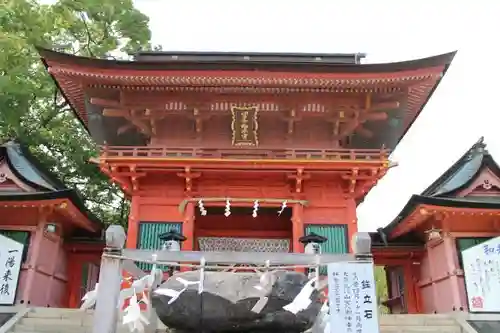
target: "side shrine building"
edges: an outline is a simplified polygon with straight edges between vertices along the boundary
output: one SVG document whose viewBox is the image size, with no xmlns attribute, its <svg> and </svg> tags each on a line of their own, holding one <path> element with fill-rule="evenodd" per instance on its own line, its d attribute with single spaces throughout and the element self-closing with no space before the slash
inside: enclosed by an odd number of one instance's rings
<svg viewBox="0 0 500 333">
<path fill-rule="evenodd" d="M 0 269 L 0 305 L 22 304 L 40 307 L 67 307 L 77 305 L 86 291 L 93 288 L 96 282 L 103 244 L 101 240 L 102 223 L 88 211 L 76 191 L 68 188 L 40 164 L 38 160 L 26 148 L 14 141 L 10 141 L 0 145 L 0 233 L 2 240 L 0 258 L 11 258 L 9 264 L 1 262 Z M 8 246 L 9 240 L 3 238 L 7 237 L 24 245 L 24 252 L 18 256 Z"/>
<path fill-rule="evenodd" d="M 325 238 L 322 251 L 336 253 L 349 252 L 351 236 L 357 231 L 356 207 L 390 167 L 389 154 L 412 124 L 439 83 L 454 57 L 453 53 L 417 60 L 385 64 L 360 64 L 361 54 L 308 54 L 144 52 L 137 54 L 134 61 L 119 61 L 85 58 L 39 49 L 44 64 L 82 123 L 101 147 L 101 154 L 94 161 L 109 178 L 121 187 L 131 200 L 127 248 L 161 249 L 159 235 L 170 230 L 180 232 L 186 239 L 182 244 L 182 250 L 227 251 L 304 252 L 300 238 L 312 232 Z"/>
<path fill-rule="evenodd" d="M 465 154 L 431 185 L 419 195 L 413 195 L 393 222 L 372 235 L 376 245 L 374 253 L 379 259 L 379 263 L 387 265 L 389 298 L 386 304 L 393 312 L 437 313 L 469 310 L 464 280 L 464 273 L 461 255 L 462 251 L 500 235 L 500 168 L 488 152 L 482 138 L 465 153 Z"/>
</svg>

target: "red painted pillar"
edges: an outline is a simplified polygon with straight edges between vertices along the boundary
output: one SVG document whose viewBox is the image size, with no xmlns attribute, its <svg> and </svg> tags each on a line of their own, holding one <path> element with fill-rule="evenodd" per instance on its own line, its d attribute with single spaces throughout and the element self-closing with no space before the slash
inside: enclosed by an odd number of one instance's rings
<svg viewBox="0 0 500 333">
<path fill-rule="evenodd" d="M 129 215 L 127 235 L 126 248 L 133 248 L 133 249 L 137 248 L 138 243 L 139 227 L 139 219 L 140 197 L 138 196 L 132 196 L 130 210 Z"/>
<path fill-rule="evenodd" d="M 194 238 L 194 225 L 195 211 L 195 207 L 193 202 L 188 202 L 185 207 L 183 225 L 183 234 L 187 239 L 182 244 L 182 250 L 187 251 L 193 251 L 195 239 Z"/>
<path fill-rule="evenodd" d="M 416 311 L 418 311 L 415 313 L 423 313 L 422 297 L 420 288 L 418 284 L 419 283 L 420 269 L 420 264 L 414 264 L 412 261 L 411 266 L 411 267 L 413 282 L 413 286 L 415 294 Z"/>
<path fill-rule="evenodd" d="M 194 244 L 195 240 L 194 233 L 195 206 L 193 202 L 188 202 L 185 207 L 183 223 L 183 234 L 187 239 L 182 244 L 182 251 L 194 251 Z M 187 271 L 190 269 L 185 267 L 181 267 L 181 272 Z"/>
<path fill-rule="evenodd" d="M 456 243 L 456 239 L 449 233 L 445 232 L 443 235 L 443 243 L 445 254 L 447 269 L 447 273 L 449 277 L 450 293 L 450 309 L 447 311 L 454 311 L 453 308 L 457 310 L 461 308 L 466 309 L 468 308 L 468 304 L 466 295 L 465 284 L 463 280 L 459 278 L 459 274 L 461 271 L 459 264 L 458 257 L 458 253 Z"/>
<path fill-rule="evenodd" d="M 347 202 L 346 209 L 346 215 L 348 231 L 348 236 L 347 234 L 348 240 L 347 239 L 348 248 L 348 252 L 353 252 L 352 247 L 352 239 L 354 235 L 357 231 L 357 225 L 356 204 L 354 198 L 350 197 L 348 197 L 346 201 Z"/>
<path fill-rule="evenodd" d="M 407 262 L 403 267 L 404 275 L 405 295 L 406 307 L 409 314 L 413 314 L 418 313 L 418 309 L 416 291 L 417 285 L 416 287 L 416 282 L 413 275 L 412 262 Z"/>
<path fill-rule="evenodd" d="M 25 286 L 24 290 L 18 294 L 18 298 L 26 304 L 30 304 L 32 300 L 31 299 L 33 287 L 37 272 L 36 273 L 36 268 L 39 263 L 39 257 L 42 253 L 40 249 L 42 246 L 42 242 L 44 238 L 44 232 L 45 222 L 47 218 L 46 212 L 41 212 L 39 222 L 33 238 L 29 248 L 29 252 L 27 263 L 27 274 Z"/>
<path fill-rule="evenodd" d="M 80 297 L 81 280 L 83 260 L 76 255 L 70 254 L 68 257 L 68 281 L 67 285 L 68 295 L 68 299 L 67 306 L 70 308 L 79 308 L 81 300 Z"/>
<path fill-rule="evenodd" d="M 303 212 L 303 207 L 300 203 L 295 203 L 292 208 L 292 252 L 297 253 L 301 253 L 305 250 L 303 244 L 298 241 L 300 237 L 304 236 Z"/>
</svg>

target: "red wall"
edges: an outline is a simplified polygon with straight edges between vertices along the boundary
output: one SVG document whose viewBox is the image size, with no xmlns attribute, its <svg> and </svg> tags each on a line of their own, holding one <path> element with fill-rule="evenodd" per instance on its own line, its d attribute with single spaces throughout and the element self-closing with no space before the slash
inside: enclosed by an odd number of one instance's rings
<svg viewBox="0 0 500 333">
<path fill-rule="evenodd" d="M 184 188 L 184 180 L 176 176 L 170 175 L 156 175 L 141 179 L 140 190 L 132 198 L 132 205 L 130 214 L 128 247 L 135 247 L 137 243 L 137 222 L 142 221 L 175 222 L 185 222 L 185 216 L 179 210 L 179 204 L 185 199 Z M 193 182 L 193 197 L 208 198 L 212 197 L 225 198 L 293 198 L 291 188 L 284 173 L 263 175 L 256 175 L 242 172 L 238 174 L 204 174 Z M 343 193 L 340 180 L 334 175 L 315 176 L 305 182 L 302 196 L 309 204 L 303 208 L 301 224 L 349 224 L 349 237 L 357 230 L 354 200 Z M 195 218 L 193 229 L 195 233 L 201 229 L 207 229 L 208 225 L 212 230 L 240 230 L 242 235 L 245 231 L 250 236 L 265 230 L 270 234 L 282 235 L 278 232 L 290 232 L 292 223 L 289 217 L 278 219 L 271 214 L 268 220 L 263 216 L 255 221 L 251 216 L 251 208 L 253 202 L 239 203 L 248 207 L 248 215 L 239 216 L 235 215 L 227 219 L 223 215 L 222 211 L 211 217 L 210 212 L 210 203 L 204 203 L 209 213 L 209 217 Z M 224 201 L 214 204 L 220 207 L 224 207 Z M 275 204 L 273 209 L 278 209 L 281 204 Z M 237 235 L 233 233 L 233 237 L 240 236 L 240 231 Z M 198 206 L 193 213 L 198 214 Z"/>
</svg>

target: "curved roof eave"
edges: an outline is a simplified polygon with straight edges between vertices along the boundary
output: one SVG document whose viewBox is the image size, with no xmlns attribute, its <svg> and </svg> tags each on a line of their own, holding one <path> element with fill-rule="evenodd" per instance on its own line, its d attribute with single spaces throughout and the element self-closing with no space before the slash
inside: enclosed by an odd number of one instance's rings
<svg viewBox="0 0 500 333">
<path fill-rule="evenodd" d="M 143 70 L 222 70 L 251 70 L 260 69 L 272 71 L 309 72 L 352 73 L 391 73 L 422 69 L 440 66 L 448 66 L 452 61 L 457 51 L 447 53 L 435 56 L 413 60 L 390 63 L 364 64 L 344 64 L 303 61 L 288 62 L 286 61 L 272 61 L 242 60 L 214 60 L 212 59 L 204 61 L 202 56 L 195 60 L 181 60 L 173 62 L 145 61 L 131 61 L 100 59 L 71 55 L 38 47 L 36 47 L 46 67 L 50 67 L 49 63 L 56 63 L 60 65 L 85 67 L 89 69 Z M 283 54 L 284 60 L 287 54 Z"/>
<path fill-rule="evenodd" d="M 103 224 L 85 205 L 82 199 L 76 190 L 67 188 L 59 179 L 48 170 L 42 166 L 38 160 L 32 155 L 28 148 L 14 141 L 9 141 L 0 146 L 0 148 L 5 149 L 6 155 L 6 162 L 14 174 L 25 183 L 40 192 L 36 192 L 10 193 L 4 196 L 0 195 L 0 201 L 23 201 L 68 198 L 90 222 L 102 228 Z"/>
<path fill-rule="evenodd" d="M 9 195 L 1 196 L 0 194 L 0 201 L 4 202 L 13 201 L 30 201 L 47 200 L 62 199 L 66 199 L 70 200 L 77 209 L 93 224 L 98 227 L 99 230 L 103 228 L 103 222 L 99 219 L 91 212 L 87 208 L 84 204 L 82 199 L 76 192 L 75 190 L 69 189 L 65 189 L 63 190 L 59 190 L 48 192 L 36 192 L 32 193 L 28 192 L 18 193 L 10 193 Z"/>
<path fill-rule="evenodd" d="M 38 162 L 25 147 L 14 141 L 9 141 L 1 146 L 5 151 L 7 157 L 6 162 L 11 170 L 14 172 L 17 177 L 35 189 L 43 191 L 54 191 L 67 189 L 64 185 Z"/>
<path fill-rule="evenodd" d="M 488 209 L 496 210 L 500 209 L 500 203 L 496 202 L 472 201 L 457 200 L 453 198 L 430 197 L 419 195 L 412 195 L 405 206 L 400 212 L 396 218 L 385 227 L 381 229 L 387 236 L 409 215 L 420 205 L 427 205 L 441 207 L 468 208 L 490 210 Z"/>
</svg>

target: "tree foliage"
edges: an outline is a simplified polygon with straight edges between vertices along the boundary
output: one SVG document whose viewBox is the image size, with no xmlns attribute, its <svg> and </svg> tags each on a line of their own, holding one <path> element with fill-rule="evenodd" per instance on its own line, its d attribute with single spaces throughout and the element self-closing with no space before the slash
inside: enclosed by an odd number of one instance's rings
<svg viewBox="0 0 500 333">
<path fill-rule="evenodd" d="M 119 188 L 109 183 L 108 179 L 100 172 L 97 166 L 89 162 L 90 157 L 97 156 L 96 147 L 83 127 L 75 117 L 67 103 L 58 92 L 52 80 L 41 62 L 35 46 L 39 46 L 77 55 L 104 58 L 115 58 L 117 53 L 126 57 L 133 52 L 151 48 L 150 39 L 151 33 L 148 27 L 149 18 L 133 7 L 132 0 L 58 0 L 46 5 L 33 0 L 0 0 L 0 141 L 15 139 L 27 146 L 44 165 L 55 173 L 68 187 L 78 189 L 90 209 L 106 223 L 122 223 L 126 220 L 128 204 Z"/>
</svg>

